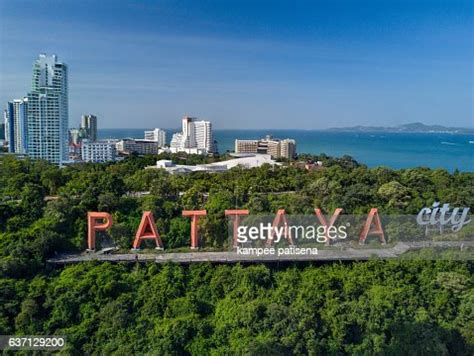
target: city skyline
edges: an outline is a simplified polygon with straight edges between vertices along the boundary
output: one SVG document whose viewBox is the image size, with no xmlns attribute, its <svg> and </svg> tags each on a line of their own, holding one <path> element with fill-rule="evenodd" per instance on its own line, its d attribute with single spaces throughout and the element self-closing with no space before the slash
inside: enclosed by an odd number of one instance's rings
<svg viewBox="0 0 474 356">
<path fill-rule="evenodd" d="M 78 126 L 82 114 L 92 113 L 100 117 L 100 128 L 155 127 L 174 128 L 177 118 L 188 115 L 212 121 L 216 129 L 237 129 L 291 128 L 318 129 L 359 124 L 390 126 L 418 121 L 449 126 L 472 127 L 472 2 L 462 1 L 445 3 L 430 1 L 408 3 L 396 1 L 354 3 L 347 1 L 297 4 L 257 2 L 200 3 L 184 2 L 157 5 L 147 2 L 116 6 L 109 2 L 64 2 L 55 7 L 54 17 L 47 7 L 59 3 L 48 1 L 44 3 L 3 1 L 0 7 L 1 33 L 0 78 L 0 99 L 4 107 L 8 101 L 23 97 L 29 88 L 32 63 L 39 53 L 56 54 L 69 66 L 69 126 Z"/>
</svg>

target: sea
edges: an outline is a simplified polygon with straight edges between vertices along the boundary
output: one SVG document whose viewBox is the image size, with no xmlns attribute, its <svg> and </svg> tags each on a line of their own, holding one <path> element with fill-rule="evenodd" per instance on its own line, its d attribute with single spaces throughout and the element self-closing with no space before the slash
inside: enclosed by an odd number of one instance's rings
<svg viewBox="0 0 474 356">
<path fill-rule="evenodd" d="M 276 138 L 291 138 L 296 140 L 298 153 L 325 154 L 329 156 L 340 157 L 344 155 L 348 155 L 369 167 L 385 166 L 396 169 L 419 167 L 442 168 L 452 172 L 456 170 L 467 172 L 474 172 L 474 135 L 468 134 L 434 133 L 404 133 L 382 132 L 347 132 L 319 130 L 213 130 L 219 153 L 223 153 L 234 150 L 234 139 L 256 139 L 271 135 Z M 100 139 L 143 138 L 144 131 L 149 129 L 98 129 L 98 135 Z M 166 130 L 168 143 L 173 133 L 180 130 Z"/>
</svg>

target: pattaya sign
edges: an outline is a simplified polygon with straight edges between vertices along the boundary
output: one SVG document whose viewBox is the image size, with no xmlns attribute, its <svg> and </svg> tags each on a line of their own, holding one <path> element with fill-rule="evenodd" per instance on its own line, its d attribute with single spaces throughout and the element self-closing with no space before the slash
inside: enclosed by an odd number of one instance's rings
<svg viewBox="0 0 474 356">
<path fill-rule="evenodd" d="M 290 225 L 284 209 L 279 209 L 268 226 L 241 226 L 241 218 L 249 216 L 249 210 L 225 210 L 225 215 L 232 220 L 232 247 L 237 247 L 238 243 L 242 243 L 259 236 L 260 231 L 267 231 L 268 235 L 265 242 L 265 246 L 271 246 L 284 238 L 290 246 L 295 245 Z M 343 239 L 347 236 L 344 226 L 335 227 L 335 222 L 344 210 L 338 207 L 330 217 L 326 217 L 320 209 L 316 208 L 314 217 L 320 225 L 316 228 L 312 225 L 308 226 L 309 230 L 306 234 L 312 233 L 317 242 L 323 242 L 327 245 L 336 238 Z M 141 221 L 136 232 L 132 249 L 139 250 L 144 240 L 153 241 L 156 249 L 165 249 L 151 211 L 145 211 L 142 216 Z M 108 230 L 113 224 L 113 219 L 111 213 L 101 212 L 89 212 L 87 217 L 88 221 L 88 237 L 87 241 L 88 249 L 93 252 L 96 248 L 96 233 Z M 360 244 L 364 244 L 369 235 L 376 235 L 381 243 L 385 245 L 385 235 L 377 208 L 372 208 L 366 217 L 365 222 L 360 232 L 358 240 Z M 195 249 L 199 248 L 199 218 L 207 215 L 206 210 L 184 210 L 181 215 L 191 219 L 190 248 Z M 243 241 L 246 235 L 248 240 Z"/>
<path fill-rule="evenodd" d="M 289 247 L 297 245 L 311 247 L 316 243 L 330 245 L 334 243 L 355 242 L 361 245 L 365 244 L 367 238 L 371 235 L 376 236 L 381 244 L 385 244 L 387 231 L 390 238 L 401 239 L 416 239 L 426 237 L 433 231 L 439 234 L 450 233 L 456 234 L 471 221 L 469 217 L 469 208 L 450 208 L 450 204 L 441 204 L 436 202 L 429 208 L 424 208 L 416 215 L 402 215 L 379 216 L 378 208 L 372 208 L 366 216 L 354 215 L 342 215 L 343 209 L 337 208 L 330 216 L 326 216 L 320 209 L 316 208 L 313 215 L 287 215 L 284 209 L 279 209 L 275 215 L 250 215 L 247 209 L 225 210 L 225 214 L 229 222 L 229 236 L 231 240 L 229 247 L 236 249 L 240 246 L 249 246 L 272 247 L 284 240 Z M 141 248 L 143 241 L 151 241 L 156 249 L 163 249 L 164 245 L 154 219 L 152 212 L 144 211 L 134 239 L 132 249 L 137 250 Z M 113 224 L 112 214 L 104 212 L 88 212 L 88 250 L 96 250 L 96 233 L 108 230 Z M 207 215 L 207 210 L 184 210 L 181 215 L 191 219 L 190 244 L 191 249 L 199 249 L 199 219 Z M 350 234 L 352 240 L 347 239 Z"/>
</svg>

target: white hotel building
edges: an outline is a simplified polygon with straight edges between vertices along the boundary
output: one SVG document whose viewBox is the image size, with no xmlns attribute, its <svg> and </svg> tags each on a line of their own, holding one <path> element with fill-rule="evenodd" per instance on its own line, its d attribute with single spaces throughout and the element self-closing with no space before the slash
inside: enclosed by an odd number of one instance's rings
<svg viewBox="0 0 474 356">
<path fill-rule="evenodd" d="M 209 121 L 198 120 L 195 118 L 185 116 L 182 120 L 182 132 L 173 134 L 170 146 L 171 152 L 182 152 L 198 154 L 203 154 L 214 153 L 217 151 L 214 143 L 212 128 L 212 123 Z"/>
</svg>

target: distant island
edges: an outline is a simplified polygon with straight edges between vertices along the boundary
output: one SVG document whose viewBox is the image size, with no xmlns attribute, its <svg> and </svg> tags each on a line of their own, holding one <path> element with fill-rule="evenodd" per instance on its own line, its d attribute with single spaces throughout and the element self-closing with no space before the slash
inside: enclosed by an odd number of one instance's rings
<svg viewBox="0 0 474 356">
<path fill-rule="evenodd" d="M 331 128 L 327 130 L 332 131 L 348 131 L 355 132 L 353 131 L 362 132 L 388 132 L 411 133 L 444 133 L 467 134 L 474 134 L 474 128 L 447 127 L 439 125 L 427 125 L 418 122 L 414 123 L 405 124 L 393 127 L 373 126 L 358 126 L 339 128 Z"/>
</svg>

